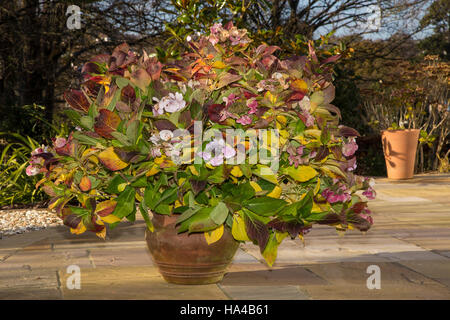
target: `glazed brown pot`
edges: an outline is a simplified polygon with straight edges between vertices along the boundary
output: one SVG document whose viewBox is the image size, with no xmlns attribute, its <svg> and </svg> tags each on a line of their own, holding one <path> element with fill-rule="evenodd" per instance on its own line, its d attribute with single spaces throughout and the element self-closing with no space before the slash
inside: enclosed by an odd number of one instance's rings
<svg viewBox="0 0 450 320">
<path fill-rule="evenodd" d="M 167 282 L 178 284 L 209 284 L 221 281 L 239 246 L 239 242 L 234 239 L 229 229 L 225 227 L 223 237 L 218 241 L 208 245 L 203 233 L 193 233 L 189 235 L 187 232 L 178 234 L 175 227 L 176 221 L 176 216 L 170 216 L 154 214 L 152 221 L 155 228 L 154 233 L 146 229 L 146 241 L 154 261 L 157 265 L 161 274 Z"/>
<path fill-rule="evenodd" d="M 419 129 L 408 129 L 406 130 L 386 130 L 382 131 L 382 141 L 387 170 L 388 178 L 397 180 L 402 179 L 409 179 L 413 177 L 414 173 L 414 168 L 419 135 L 420 131 Z"/>
</svg>

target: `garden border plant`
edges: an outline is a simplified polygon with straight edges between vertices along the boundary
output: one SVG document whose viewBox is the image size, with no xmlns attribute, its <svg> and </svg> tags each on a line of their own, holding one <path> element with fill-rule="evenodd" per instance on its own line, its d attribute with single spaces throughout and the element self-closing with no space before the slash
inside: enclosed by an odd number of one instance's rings
<svg viewBox="0 0 450 320">
<path fill-rule="evenodd" d="M 88 230 L 105 239 L 106 225 L 113 229 L 123 218 L 133 222 L 138 209 L 142 215 L 150 233 L 158 233 L 158 226 L 153 223 L 162 217 L 171 217 L 176 220 L 173 224 L 179 234 L 202 235 L 205 245 L 214 245 L 228 232 L 238 241 L 251 241 L 257 245 L 269 266 L 275 261 L 279 244 L 286 238 L 302 238 L 314 224 L 332 225 L 340 232 L 355 228 L 366 232 L 373 223 L 366 201 L 375 197 L 372 180 L 354 175 L 357 131 L 339 124 L 340 110 L 330 103 L 334 100 L 334 87 L 331 82 L 332 65 L 340 56 L 335 56 L 320 62 L 311 41 L 308 56 L 293 56 L 282 61 L 275 56 L 278 47 L 252 43 L 246 31 L 229 23 L 225 26 L 215 24 L 208 35 L 188 41 L 190 50 L 177 59 L 160 62 L 155 55 L 144 53 L 138 57 L 125 43 L 119 46 L 110 54 L 94 56 L 82 69 L 84 80 L 80 90 L 67 90 L 65 98 L 70 108 L 67 113 L 78 128 L 67 137 L 55 137 L 52 146 L 34 150 L 27 171 L 29 175 L 44 174 L 37 185 L 52 197 L 49 208 L 55 210 L 76 235 Z M 193 140 L 195 122 L 206 129 L 274 130 L 279 133 L 279 170 L 275 172 L 269 163 L 249 163 L 254 148 L 251 139 L 228 141 L 219 136 L 199 144 Z M 270 146 L 276 135 L 269 135 L 258 140 L 259 148 L 271 152 Z M 229 164 L 239 149 L 246 155 L 245 163 Z M 182 143 L 186 138 L 193 143 L 187 145 Z M 193 160 L 200 157 L 202 164 Z"/>
</svg>

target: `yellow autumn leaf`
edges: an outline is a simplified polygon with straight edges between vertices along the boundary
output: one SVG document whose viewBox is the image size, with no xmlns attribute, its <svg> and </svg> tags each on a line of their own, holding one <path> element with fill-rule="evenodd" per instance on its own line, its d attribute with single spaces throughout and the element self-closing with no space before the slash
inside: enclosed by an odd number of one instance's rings
<svg viewBox="0 0 450 320">
<path fill-rule="evenodd" d="M 177 208 L 182 206 L 181 202 L 178 200 L 176 200 L 174 204 L 174 208 Z"/>
<path fill-rule="evenodd" d="M 206 240 L 208 244 L 209 245 L 216 242 L 220 240 L 223 235 L 224 231 L 224 226 L 222 225 L 217 228 L 213 230 L 208 232 L 204 232 L 204 235 Z"/>
<path fill-rule="evenodd" d="M 277 176 L 276 175 L 272 170 L 270 167 L 264 165 L 258 164 L 256 169 L 252 172 L 256 175 L 272 183 L 277 184 L 278 184 Z"/>
<path fill-rule="evenodd" d="M 84 233 L 86 230 L 86 228 L 82 221 L 80 221 L 80 222 L 77 227 L 78 228 L 70 228 L 71 233 L 74 234 L 78 235 Z"/>
<path fill-rule="evenodd" d="M 278 122 L 283 125 L 285 125 L 287 121 L 287 118 L 284 116 L 281 115 L 276 117 L 277 122 Z"/>
<path fill-rule="evenodd" d="M 113 171 L 115 171 L 123 169 L 128 166 L 128 163 L 122 161 L 114 151 L 114 147 L 110 147 L 98 154 L 98 157 L 100 161 L 104 166 Z"/>
<path fill-rule="evenodd" d="M 275 186 L 275 188 L 268 194 L 266 195 L 269 197 L 276 198 L 280 198 L 282 190 L 279 186 Z"/>
<path fill-rule="evenodd" d="M 87 148 L 82 154 L 81 160 L 84 161 L 86 158 L 95 163 L 98 164 L 98 160 L 96 156 L 94 156 L 99 150 L 92 148 Z"/>
<path fill-rule="evenodd" d="M 268 90 L 264 96 L 264 98 L 268 100 L 273 104 L 275 104 L 277 99 L 276 96 L 275 96 L 269 91 Z"/>
<path fill-rule="evenodd" d="M 91 188 L 91 181 L 88 176 L 83 176 L 80 182 L 79 186 L 81 190 L 81 191 L 86 192 L 90 190 Z"/>
<path fill-rule="evenodd" d="M 192 165 L 188 167 L 192 174 L 196 176 L 200 175 L 198 174 L 200 173 L 196 170 L 195 166 Z"/>
<path fill-rule="evenodd" d="M 158 168 L 165 168 L 172 167 L 176 166 L 174 162 L 166 157 L 167 156 L 160 156 L 162 157 L 155 158 L 154 163 L 160 167 Z"/>
<path fill-rule="evenodd" d="M 152 176 L 156 174 L 160 171 L 158 167 L 155 164 L 148 172 L 147 170 L 146 176 Z"/>
<path fill-rule="evenodd" d="M 219 60 L 217 61 L 215 61 L 211 66 L 214 68 L 218 69 L 222 69 L 226 68 L 227 65 L 221 61 Z"/>
<path fill-rule="evenodd" d="M 307 139 L 302 135 L 298 135 L 292 138 L 293 139 L 299 142 L 303 145 L 305 145 L 309 143 L 309 140 Z"/>
<path fill-rule="evenodd" d="M 261 192 L 262 190 L 262 189 L 259 185 L 259 184 L 254 181 L 250 181 L 250 185 L 251 185 L 255 192 Z"/>
<path fill-rule="evenodd" d="M 299 182 L 304 182 L 309 180 L 315 177 L 318 173 L 316 170 L 309 166 L 301 165 L 296 168 L 293 166 L 291 166 L 285 169 L 285 171 L 288 175 L 294 179 Z"/>
<path fill-rule="evenodd" d="M 243 175 L 243 173 L 239 166 L 234 166 L 230 173 L 235 177 L 242 177 Z"/>
<path fill-rule="evenodd" d="M 313 192 L 314 192 L 314 196 L 315 195 L 319 192 L 321 184 L 321 181 L 319 177 L 318 180 Z"/>
<path fill-rule="evenodd" d="M 279 244 L 290 234 L 287 232 L 275 232 L 276 239 Z"/>
<path fill-rule="evenodd" d="M 304 80 L 298 79 L 291 82 L 291 88 L 296 91 L 299 91 L 304 93 L 308 92 L 308 87 L 307 83 Z"/>
<path fill-rule="evenodd" d="M 234 215 L 233 217 L 232 234 L 234 238 L 235 239 L 239 241 L 250 241 L 250 240 L 247 234 L 244 221 L 240 215 Z"/>
<path fill-rule="evenodd" d="M 104 222 L 108 223 L 109 224 L 115 223 L 120 221 L 122 220 L 118 217 L 112 214 L 110 214 L 106 216 L 100 216 L 100 219 Z"/>
<path fill-rule="evenodd" d="M 178 182 L 178 186 L 180 186 L 187 180 L 184 178 L 179 178 Z"/>
<path fill-rule="evenodd" d="M 96 234 L 98 237 L 103 239 L 104 241 L 106 237 L 106 228 L 103 228 L 102 230 L 96 233 Z"/>
</svg>

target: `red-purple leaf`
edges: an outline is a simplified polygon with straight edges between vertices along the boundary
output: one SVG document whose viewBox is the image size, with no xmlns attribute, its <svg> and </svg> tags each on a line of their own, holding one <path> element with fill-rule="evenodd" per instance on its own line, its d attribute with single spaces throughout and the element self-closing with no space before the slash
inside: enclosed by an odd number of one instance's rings
<svg viewBox="0 0 450 320">
<path fill-rule="evenodd" d="M 100 109 L 99 114 L 95 119 L 94 128 L 95 132 L 105 138 L 111 139 L 115 138 L 110 133 L 115 132 L 121 121 L 120 117 L 116 114 L 106 109 Z"/>
<path fill-rule="evenodd" d="M 328 147 L 322 146 L 318 149 L 316 157 L 314 158 L 316 161 L 320 161 L 324 159 L 329 155 L 329 151 Z"/>
<path fill-rule="evenodd" d="M 298 91 L 299 92 L 295 92 L 288 98 L 287 102 L 295 101 L 299 101 L 303 99 L 305 95 L 305 93 Z"/>
<path fill-rule="evenodd" d="M 194 194 L 198 194 L 200 192 L 204 190 L 207 184 L 207 181 L 202 181 L 191 179 L 189 180 L 192 188 L 192 192 L 193 190 Z"/>
<path fill-rule="evenodd" d="M 84 93 L 80 90 L 77 90 L 71 89 L 64 92 L 64 98 L 69 105 L 74 109 L 78 111 L 86 112 L 89 110 L 90 104 L 87 98 Z"/>
<path fill-rule="evenodd" d="M 332 56 L 328 58 L 323 61 L 322 60 L 322 64 L 332 63 L 337 61 L 341 56 L 342 55 L 336 55 Z"/>
<path fill-rule="evenodd" d="M 136 94 L 134 88 L 130 85 L 126 85 L 128 86 L 123 87 L 121 91 L 121 100 L 127 104 L 132 104 L 136 99 Z"/>
<path fill-rule="evenodd" d="M 224 110 L 225 106 L 226 105 L 220 104 L 212 104 L 207 107 L 208 112 L 208 116 L 211 121 L 218 123 L 221 117 L 221 112 Z"/>
<path fill-rule="evenodd" d="M 130 81 L 140 89 L 145 92 L 150 84 L 152 79 L 145 69 L 138 69 L 132 73 L 130 77 Z"/>
<path fill-rule="evenodd" d="M 154 122 L 155 127 L 160 131 L 164 130 L 168 130 L 173 131 L 177 129 L 177 128 L 173 123 L 168 120 L 162 119 L 164 120 L 158 120 Z"/>
<path fill-rule="evenodd" d="M 130 105 L 122 101 L 118 101 L 116 104 L 115 108 L 120 112 L 127 113 L 131 112 L 132 110 Z"/>
<path fill-rule="evenodd" d="M 288 222 L 280 220 L 277 218 L 268 223 L 268 226 L 280 232 L 285 233 L 283 232 L 288 232 L 292 238 L 294 238 L 301 234 L 304 229 L 308 229 L 301 223 L 295 222 L 297 221 L 292 221 Z"/>
<path fill-rule="evenodd" d="M 82 218 L 79 216 L 75 214 L 70 214 L 64 218 L 64 225 L 65 225 L 71 228 L 76 229 L 81 221 Z"/>
<path fill-rule="evenodd" d="M 335 96 L 335 87 L 331 83 L 324 89 L 323 90 L 323 95 L 324 99 L 323 104 L 328 104 L 332 102 L 334 100 Z"/>
<path fill-rule="evenodd" d="M 256 219 L 252 219 L 246 215 L 245 214 L 244 219 L 247 234 L 250 239 L 258 244 L 260 248 L 261 253 L 263 252 L 268 242 L 269 238 L 269 231 L 267 226 L 262 222 Z"/>
<path fill-rule="evenodd" d="M 342 136 L 347 137 L 351 137 L 358 136 L 359 138 L 360 134 L 355 129 L 345 126 L 340 126 L 339 129 L 339 134 Z"/>
</svg>

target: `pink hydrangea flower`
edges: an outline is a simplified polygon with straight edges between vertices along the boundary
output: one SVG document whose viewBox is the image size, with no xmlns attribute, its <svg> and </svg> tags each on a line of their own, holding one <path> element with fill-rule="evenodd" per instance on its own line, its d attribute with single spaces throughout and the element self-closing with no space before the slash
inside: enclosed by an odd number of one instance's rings
<svg viewBox="0 0 450 320">
<path fill-rule="evenodd" d="M 369 209 L 365 208 L 363 212 L 365 213 L 360 213 L 359 216 L 364 219 L 368 221 L 372 226 L 373 224 L 373 219 L 371 215 L 370 217 L 371 211 Z"/>
<path fill-rule="evenodd" d="M 220 139 L 215 138 L 215 139 L 207 144 L 204 151 L 199 153 L 198 155 L 203 158 L 207 162 L 208 162 L 213 166 L 219 166 L 224 163 L 224 159 L 230 159 L 236 155 L 236 150 L 232 147 L 226 144 L 224 140 L 220 138 Z"/>
<path fill-rule="evenodd" d="M 371 187 L 370 186 L 367 190 L 362 193 L 366 198 L 367 196 L 367 199 L 371 200 L 375 199 L 376 195 L 376 194 L 375 190 Z"/>
<path fill-rule="evenodd" d="M 348 143 L 345 143 L 342 147 L 342 152 L 344 156 L 348 157 L 353 156 L 358 149 L 358 146 L 355 140 L 355 138 L 351 138 Z"/>
<path fill-rule="evenodd" d="M 233 93 L 232 93 L 227 97 L 223 97 L 223 101 L 225 102 L 226 106 L 227 107 L 234 103 L 235 101 L 239 100 L 239 97 L 237 96 Z"/>
<path fill-rule="evenodd" d="M 354 157 L 350 159 L 347 162 L 347 166 L 346 170 L 349 171 L 353 171 L 357 168 L 356 157 Z"/>
<path fill-rule="evenodd" d="M 64 147 L 67 143 L 67 139 L 62 137 L 58 137 L 53 141 L 54 145 L 56 148 L 60 148 Z"/>
<path fill-rule="evenodd" d="M 332 191 L 331 189 L 327 188 L 322 192 L 322 196 L 330 203 L 342 202 L 346 202 L 351 200 L 351 194 L 346 189 L 344 185 L 342 185 L 337 192 Z"/>
<path fill-rule="evenodd" d="M 247 113 L 251 114 L 255 114 L 257 111 L 258 104 L 256 100 L 257 99 L 251 99 L 247 101 L 247 107 L 251 110 Z"/>
<path fill-rule="evenodd" d="M 245 115 L 240 118 L 241 119 L 236 120 L 236 122 L 241 124 L 244 125 L 248 125 L 252 123 L 252 118 L 250 116 L 246 115 Z"/>
<path fill-rule="evenodd" d="M 307 161 L 307 159 L 303 158 L 304 146 L 300 146 L 296 148 L 294 148 L 291 144 L 287 149 L 289 156 L 288 158 L 290 165 L 294 165 L 295 169 L 296 168 L 301 164 L 305 164 Z"/>
<path fill-rule="evenodd" d="M 29 165 L 26 169 L 26 174 L 29 176 L 34 176 L 40 173 L 40 168 L 36 167 L 32 165 Z"/>
<path fill-rule="evenodd" d="M 214 25 L 210 27 L 210 30 L 212 34 L 216 34 L 217 33 L 222 29 L 222 24 L 220 23 L 215 23 Z"/>
<path fill-rule="evenodd" d="M 304 110 L 302 113 L 302 114 L 305 118 L 305 125 L 306 127 L 310 127 L 314 125 L 315 119 L 309 112 Z"/>
</svg>

